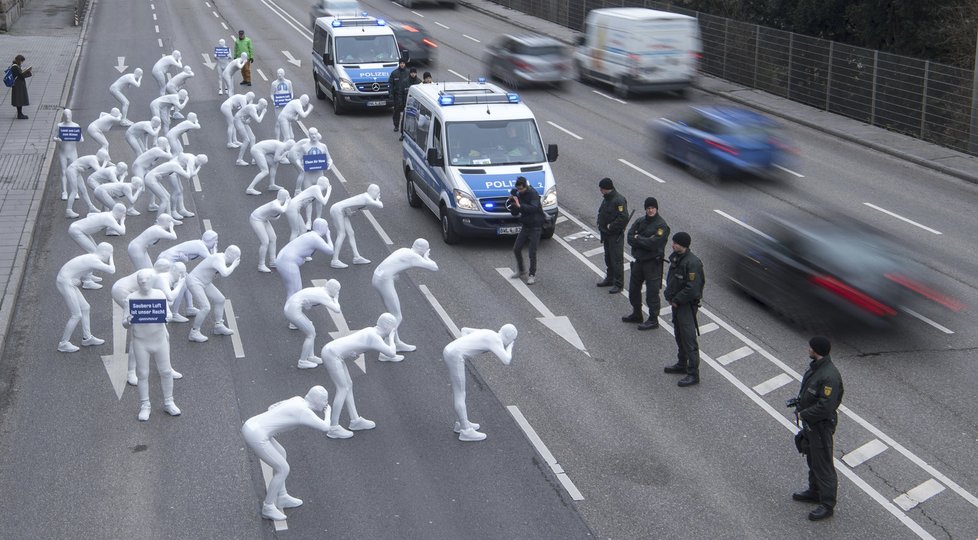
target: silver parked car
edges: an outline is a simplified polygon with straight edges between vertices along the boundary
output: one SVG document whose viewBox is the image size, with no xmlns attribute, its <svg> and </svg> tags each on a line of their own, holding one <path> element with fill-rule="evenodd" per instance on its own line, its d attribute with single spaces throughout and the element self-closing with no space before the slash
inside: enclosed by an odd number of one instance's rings
<svg viewBox="0 0 978 540">
<path fill-rule="evenodd" d="M 550 37 L 533 35 L 505 35 L 500 37 L 487 47 L 487 55 L 485 59 L 485 65 L 488 75 L 498 79 L 514 89 L 522 85 L 548 84 L 561 87 L 570 76 L 570 62 L 569 53 L 562 43 Z"/>
</svg>

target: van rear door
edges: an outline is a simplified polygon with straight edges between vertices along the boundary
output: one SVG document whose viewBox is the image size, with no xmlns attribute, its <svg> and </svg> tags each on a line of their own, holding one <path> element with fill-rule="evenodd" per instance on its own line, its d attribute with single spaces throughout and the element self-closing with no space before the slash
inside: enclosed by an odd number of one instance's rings
<svg viewBox="0 0 978 540">
<path fill-rule="evenodd" d="M 665 18 L 636 21 L 631 26 L 631 43 L 633 43 L 630 58 L 639 71 L 633 75 L 646 80 L 682 80 L 691 78 L 696 69 L 697 56 L 700 51 L 699 33 L 696 19 L 683 18 L 672 19 Z"/>
</svg>

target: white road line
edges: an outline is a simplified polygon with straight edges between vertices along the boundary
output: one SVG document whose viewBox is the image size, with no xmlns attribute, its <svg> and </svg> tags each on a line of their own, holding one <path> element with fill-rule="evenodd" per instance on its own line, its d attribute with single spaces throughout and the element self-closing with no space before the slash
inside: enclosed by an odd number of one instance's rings
<svg viewBox="0 0 978 540">
<path fill-rule="evenodd" d="M 347 182 L 346 178 L 342 175 L 335 165 L 330 169 L 334 174 L 335 174 L 340 181 L 341 183 L 346 184 Z"/>
<path fill-rule="evenodd" d="M 777 164 L 773 165 L 779 169 L 783 171 L 793 175 L 799 178 L 804 178 L 805 176 L 799 173 L 789 169 Z"/>
<path fill-rule="evenodd" d="M 604 249 L 604 248 L 600 246 L 593 249 L 583 252 L 584 256 L 589 258 L 601 253 L 603 253 Z"/>
<path fill-rule="evenodd" d="M 306 37 L 311 43 L 312 39 L 312 30 L 306 28 L 304 24 L 300 22 L 289 14 L 286 10 L 271 0 L 261 0 L 270 10 L 294 29 L 298 31 L 300 35 Z M 232 39 L 236 38 L 232 35 Z"/>
<path fill-rule="evenodd" d="M 567 134 L 579 140 L 583 140 L 583 137 L 580 136 L 566 129 L 551 121 L 547 121 L 547 123 L 557 129 L 562 131 Z"/>
<path fill-rule="evenodd" d="M 181 140 L 183 145 L 189 145 L 189 140 L 188 136 L 186 132 L 185 132 L 181 134 Z"/>
<path fill-rule="evenodd" d="M 219 16 L 217 12 L 212 10 L 212 14 L 217 18 L 219 18 Z"/>
<path fill-rule="evenodd" d="M 439 302 L 430 291 L 426 285 L 420 284 L 419 288 L 431 305 L 432 307 L 442 320 L 446 327 L 452 334 L 454 338 L 458 338 L 461 334 L 460 330 Z"/>
<path fill-rule="evenodd" d="M 592 90 L 592 92 L 600 96 L 610 100 L 618 102 L 622 104 L 627 104 L 627 102 L 623 100 L 613 97 L 596 90 Z"/>
<path fill-rule="evenodd" d="M 206 2 L 205 0 L 205 6 L 207 7 L 211 7 L 211 6 L 210 2 Z"/>
<path fill-rule="evenodd" d="M 904 511 L 908 511 L 939 493 L 944 491 L 945 487 L 934 479 L 928 479 L 928 480 L 894 499 L 894 503 L 901 507 Z"/>
<path fill-rule="evenodd" d="M 448 69 L 448 71 L 463 80 L 469 81 L 469 77 L 463 75 L 451 69 Z"/>
<path fill-rule="evenodd" d="M 774 241 L 774 238 L 759 230 L 736 218 L 718 209 L 714 209 L 714 212 L 729 220 L 754 233 L 770 241 Z"/>
<path fill-rule="evenodd" d="M 941 235 L 941 232 L 911 220 L 893 212 L 880 207 L 868 202 L 863 202 L 864 205 L 886 214 L 905 222 L 937 235 Z"/>
<path fill-rule="evenodd" d="M 413 10 L 412 9 L 411 13 L 421 18 L 425 18 L 425 16 L 417 11 Z"/>
<path fill-rule="evenodd" d="M 597 232 L 586 225 L 578 218 L 567 212 L 562 213 L 569 219 L 596 238 L 600 237 Z M 625 261 L 630 263 L 635 259 L 629 254 L 625 252 L 624 257 Z M 602 276 L 604 272 L 602 270 L 601 274 Z M 628 267 L 626 267 L 626 271 L 628 271 Z"/>
<path fill-rule="evenodd" d="M 158 46 L 162 48 L 163 47 L 163 43 L 161 38 L 158 38 Z"/>
<path fill-rule="evenodd" d="M 567 217 L 561 214 L 557 216 L 556 224 L 559 224 L 564 222 L 567 221 Z"/>
<path fill-rule="evenodd" d="M 243 346 L 235 317 L 231 300 L 227 299 L 225 302 L 225 315 L 226 325 L 234 332 L 231 336 L 232 344 L 236 359 L 245 357 Z"/>
<path fill-rule="evenodd" d="M 264 81 L 268 81 L 269 80 L 260 68 L 256 69 L 256 70 L 259 75 Z"/>
<path fill-rule="evenodd" d="M 229 30 L 229 28 L 226 23 L 222 21 L 221 24 L 224 30 Z"/>
<path fill-rule="evenodd" d="M 660 183 L 665 183 L 665 181 L 654 175 L 623 159 L 619 158 L 618 161 L 629 167 L 650 178 Z"/>
<path fill-rule="evenodd" d="M 462 36 L 477 43 L 481 43 L 482 42 L 478 39 L 473 37 L 466 34 L 462 34 Z"/>
<path fill-rule="evenodd" d="M 151 3 L 150 6 L 151 10 L 155 10 L 155 4 Z"/>
<path fill-rule="evenodd" d="M 301 120 L 297 119 L 296 121 L 300 128 L 307 137 L 308 137 L 309 131 L 308 133 L 308 128 L 303 124 Z"/>
<path fill-rule="evenodd" d="M 372 225 L 386 245 L 392 245 L 393 243 L 391 239 L 383 229 L 377 221 L 369 210 L 363 210 L 363 213 L 368 220 Z"/>
<path fill-rule="evenodd" d="M 267 488 L 270 483 L 273 473 L 271 467 L 261 460 L 260 461 L 262 472 L 264 482 Z M 275 531 L 279 531 L 288 530 L 287 521 L 285 520 L 274 520 L 273 522 Z"/>
<path fill-rule="evenodd" d="M 192 176 L 192 181 L 193 187 L 195 192 L 201 192 L 202 188 L 199 179 L 197 175 Z"/>
<path fill-rule="evenodd" d="M 788 374 L 781 373 L 764 382 L 754 386 L 753 389 L 756 393 L 763 396 L 792 382 L 793 380 Z"/>
<path fill-rule="evenodd" d="M 155 31 L 155 33 L 159 33 L 160 31 L 160 30 L 158 25 L 154 25 Z"/>
<path fill-rule="evenodd" d="M 846 454 L 841 459 L 850 467 L 854 468 L 885 451 L 888 447 L 878 439 L 873 440 Z"/>
<path fill-rule="evenodd" d="M 557 462 L 555 458 L 523 415 L 517 406 L 507 406 L 507 410 L 511 413 L 517 423 L 524 432 L 536 450 L 554 472 L 563 486 L 568 492 L 573 500 L 577 501 L 584 500 L 583 496 Z"/>
<path fill-rule="evenodd" d="M 604 271 L 593 263 L 580 252 L 575 249 L 565 240 L 557 235 L 551 237 L 587 266 L 595 272 L 599 276 L 604 276 Z"/>
<path fill-rule="evenodd" d="M 754 351 L 750 347 L 744 346 L 721 356 L 716 359 L 719 363 L 725 366 L 733 362 L 741 359 L 753 354 Z"/>
<path fill-rule="evenodd" d="M 564 239 L 568 241 L 572 241 L 576 240 L 580 238 L 592 236 L 593 238 L 593 234 L 590 231 L 584 230 L 565 236 L 564 235 Z"/>
<path fill-rule="evenodd" d="M 662 307 L 659 311 L 659 317 L 663 317 L 667 315 L 671 315 L 671 313 L 672 309 L 670 305 L 666 305 L 668 306 Z"/>
<path fill-rule="evenodd" d="M 157 14 L 153 13 L 152 16 L 153 14 L 153 20 L 156 21 L 157 19 Z"/>
<path fill-rule="evenodd" d="M 904 306 L 901 306 L 900 309 L 905 312 L 918 319 L 946 334 L 954 334 L 954 332 L 946 327 L 945 327 L 921 314 L 918 313 Z"/>
<path fill-rule="evenodd" d="M 209 231 L 212 230 L 211 225 L 211 223 L 209 219 L 202 219 L 202 223 L 205 230 L 205 231 Z"/>
<path fill-rule="evenodd" d="M 505 268 L 496 268 L 496 270 L 505 280 L 510 281 L 516 290 L 540 313 L 542 317 L 551 318 L 555 316 L 553 312 L 536 296 L 522 280 L 514 280 L 509 278 L 515 270 L 507 267 Z"/>
<path fill-rule="evenodd" d="M 699 327 L 699 334 L 702 335 L 719 329 L 719 326 L 715 323 L 711 322 Z"/>
<path fill-rule="evenodd" d="M 442 27 L 446 29 L 450 29 L 450 27 L 439 22 L 435 21 L 434 25 L 435 24 Z"/>
</svg>

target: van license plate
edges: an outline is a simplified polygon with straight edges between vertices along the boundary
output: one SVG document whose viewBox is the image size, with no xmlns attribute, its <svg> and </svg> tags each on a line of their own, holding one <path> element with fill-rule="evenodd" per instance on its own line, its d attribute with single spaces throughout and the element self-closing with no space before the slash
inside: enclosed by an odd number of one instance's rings
<svg viewBox="0 0 978 540">
<path fill-rule="evenodd" d="M 368 101 L 366 105 L 370 107 L 377 106 L 384 106 L 388 103 L 385 101 Z"/>
<path fill-rule="evenodd" d="M 521 226 L 517 226 L 513 227 L 503 227 L 497 228 L 497 235 L 513 235 L 518 234 L 521 230 Z"/>
</svg>

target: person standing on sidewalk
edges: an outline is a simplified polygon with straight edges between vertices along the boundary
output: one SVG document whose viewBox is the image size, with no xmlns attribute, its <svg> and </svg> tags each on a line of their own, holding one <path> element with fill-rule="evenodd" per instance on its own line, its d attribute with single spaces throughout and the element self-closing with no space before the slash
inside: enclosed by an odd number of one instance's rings
<svg viewBox="0 0 978 540">
<path fill-rule="evenodd" d="M 28 119 L 29 117 L 21 111 L 23 107 L 29 106 L 29 98 L 26 81 L 27 78 L 32 76 L 32 67 L 24 69 L 22 65 L 25 59 L 23 55 L 18 54 L 14 59 L 11 68 L 14 80 L 11 95 L 11 105 L 17 109 L 17 119 Z"/>
<path fill-rule="evenodd" d="M 612 287 L 608 293 L 616 294 L 622 291 L 624 286 L 624 233 L 629 221 L 626 198 L 616 191 L 613 182 L 610 178 L 604 178 L 599 181 L 599 188 L 603 198 L 597 214 L 597 224 L 600 235 L 600 240 L 604 249 L 604 258 L 606 266 L 606 276 L 604 280 L 597 283 L 598 287 Z"/>
<path fill-rule="evenodd" d="M 245 32 L 243 29 L 238 31 L 238 37 L 235 41 L 234 56 L 239 58 L 244 52 L 247 56 L 248 61 L 241 67 L 242 80 L 241 85 L 251 86 L 251 65 L 254 61 L 253 47 L 252 40 L 245 36 Z"/>
<path fill-rule="evenodd" d="M 626 233 L 626 240 L 632 248 L 632 255 L 635 260 L 631 264 L 631 269 L 629 285 L 629 300 L 633 310 L 630 314 L 622 317 L 622 321 L 628 323 L 639 323 L 638 330 L 658 329 L 658 316 L 660 308 L 659 293 L 661 286 L 665 246 L 669 242 L 670 228 L 659 214 L 657 199 L 649 196 L 644 202 L 645 216 L 635 221 Z M 646 301 L 649 311 L 649 319 L 643 323 L 642 304 L 642 288 L 644 282 L 646 290 Z"/>
<path fill-rule="evenodd" d="M 515 189 L 511 192 L 509 210 L 515 216 L 519 217 L 521 224 L 521 229 L 517 236 L 513 249 L 517 264 L 517 271 L 511 276 L 513 279 L 524 278 L 528 285 L 534 284 L 537 267 L 537 250 L 542 232 L 542 228 L 546 217 L 542 209 L 540 197 L 534 188 L 528 185 L 527 179 L 520 175 L 515 182 Z M 523 255 L 523 248 L 529 243 L 529 269 L 528 274 L 524 264 Z"/>
<path fill-rule="evenodd" d="M 699 366 L 700 360 L 698 344 L 698 326 L 696 316 L 705 283 L 702 261 L 690 251 L 691 237 L 687 232 L 677 232 L 673 237 L 673 252 L 669 258 L 670 264 L 664 296 L 671 306 L 675 340 L 678 347 L 678 363 L 663 368 L 666 373 L 686 373 L 685 377 L 678 382 L 678 386 L 683 387 L 699 384 Z"/>
</svg>

